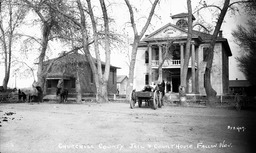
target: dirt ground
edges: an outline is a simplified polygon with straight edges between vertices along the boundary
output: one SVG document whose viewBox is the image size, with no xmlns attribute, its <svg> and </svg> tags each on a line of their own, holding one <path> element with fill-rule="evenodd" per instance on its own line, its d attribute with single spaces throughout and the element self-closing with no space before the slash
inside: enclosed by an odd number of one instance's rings
<svg viewBox="0 0 256 153">
<path fill-rule="evenodd" d="M 10 104 L 0 104 L 0 153 L 71 153 L 75 152 L 88 153 L 93 152 L 97 153 L 130 152 L 137 153 L 152 152 L 167 153 L 171 152 L 178 153 L 199 153 L 203 152 L 216 153 L 246 153 L 255 152 L 256 124 L 256 113 L 253 111 L 238 111 L 229 109 L 211 108 L 181 107 L 166 105 L 163 108 L 155 110 L 144 106 L 141 108 L 130 109 L 128 103 L 120 102 L 113 102 L 109 103 L 99 104 L 94 103 L 80 104 L 33 103 L 33 104 L 24 103 Z"/>
</svg>

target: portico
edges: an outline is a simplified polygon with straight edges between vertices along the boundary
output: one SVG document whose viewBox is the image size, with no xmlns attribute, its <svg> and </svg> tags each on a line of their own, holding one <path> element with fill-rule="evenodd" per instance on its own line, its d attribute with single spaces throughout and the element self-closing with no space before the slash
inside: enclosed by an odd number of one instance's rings
<svg viewBox="0 0 256 153">
<path fill-rule="evenodd" d="M 180 42 L 178 41 L 171 44 L 172 46 L 166 42 L 158 43 L 149 43 L 147 47 L 148 47 L 148 49 L 145 54 L 147 59 L 147 54 L 148 56 L 147 70 L 148 78 L 148 84 L 155 82 L 164 80 L 175 85 L 171 85 L 172 87 L 172 91 L 177 91 L 180 83 L 180 76 L 184 61 L 185 49 L 186 43 L 183 41 Z M 198 60 L 196 57 L 197 54 L 195 42 L 194 41 L 191 45 L 191 50 L 188 68 L 189 68 L 189 75 L 187 79 L 189 84 L 189 80 L 191 80 L 191 87 L 187 84 L 187 91 L 191 93 L 195 93 L 199 91 L 196 88 L 196 71 Z"/>
</svg>

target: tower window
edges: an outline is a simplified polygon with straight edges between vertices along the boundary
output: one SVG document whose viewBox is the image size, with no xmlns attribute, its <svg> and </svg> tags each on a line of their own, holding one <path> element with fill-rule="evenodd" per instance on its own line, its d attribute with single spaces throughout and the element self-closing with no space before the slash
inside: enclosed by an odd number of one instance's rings
<svg viewBox="0 0 256 153">
<path fill-rule="evenodd" d="M 188 27 L 188 23 L 185 19 L 181 19 L 177 21 L 176 25 L 181 28 L 184 28 Z"/>
</svg>

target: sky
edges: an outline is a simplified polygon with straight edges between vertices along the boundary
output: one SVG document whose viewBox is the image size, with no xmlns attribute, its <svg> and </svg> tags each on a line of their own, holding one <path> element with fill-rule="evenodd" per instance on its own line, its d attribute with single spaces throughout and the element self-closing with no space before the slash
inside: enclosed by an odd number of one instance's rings
<svg viewBox="0 0 256 153">
<path fill-rule="evenodd" d="M 245 79 L 244 75 L 242 74 L 237 66 L 237 63 L 235 58 L 240 56 L 240 50 L 239 46 L 235 43 L 233 38 L 231 34 L 238 24 L 245 24 L 246 17 L 243 13 L 239 14 L 237 13 L 234 15 L 229 12 L 226 16 L 223 24 L 221 29 L 223 32 L 223 37 L 227 38 L 233 55 L 229 59 L 229 79 L 233 80 L 237 78 L 241 80 Z M 149 34 L 165 25 L 171 21 L 171 16 L 180 13 L 187 12 L 186 0 L 162 0 L 160 4 L 156 9 L 157 17 L 152 18 L 152 23 L 149 28 L 146 34 Z M 128 25 L 129 17 L 128 10 L 125 5 L 118 5 L 121 6 L 114 10 L 110 10 L 111 17 L 112 17 L 116 20 L 115 22 L 118 32 L 122 33 L 122 32 L 132 37 L 132 30 Z M 127 63 L 128 59 L 126 54 L 119 50 L 131 51 L 131 47 L 127 44 L 132 44 L 132 39 L 129 39 L 125 47 L 119 48 L 117 46 L 117 51 L 112 52 L 111 60 L 111 64 L 122 68 L 118 70 L 118 74 L 128 75 L 128 67 Z M 8 86 L 13 87 L 19 87 L 17 88 L 28 87 L 32 85 L 33 79 L 30 75 L 30 77 L 18 75 L 15 76 L 12 72 Z M 146 0 L 138 1 L 130 0 L 131 2 L 140 3 L 135 6 L 142 6 L 137 8 L 137 14 L 136 14 L 138 21 L 137 23 L 139 32 L 143 22 L 143 14 L 147 14 L 149 10 L 149 6 L 145 5 L 147 1 Z M 50 50 L 47 55 L 51 58 L 58 56 L 59 53 L 64 50 L 68 50 L 68 46 L 63 46 L 60 42 L 50 43 Z M 40 28 L 35 29 L 31 27 L 27 27 L 22 29 L 25 33 L 36 36 L 40 36 Z M 37 54 L 35 53 L 32 57 L 30 54 L 30 58 L 25 63 L 34 64 Z M 214 19 L 210 14 L 206 12 L 205 14 L 208 21 L 206 22 L 212 23 Z M 200 0 L 192 0 L 192 9 L 195 8 Z M 213 3 L 220 4 L 221 0 L 209 1 L 205 0 L 209 4 Z M 0 74 L 0 81 L 3 81 L 4 71 L 1 71 Z M 119 2 L 120 4 L 120 0 L 116 2 Z M 125 8 L 127 11 L 124 11 Z M 3 70 L 3 67 L 0 68 Z"/>
</svg>

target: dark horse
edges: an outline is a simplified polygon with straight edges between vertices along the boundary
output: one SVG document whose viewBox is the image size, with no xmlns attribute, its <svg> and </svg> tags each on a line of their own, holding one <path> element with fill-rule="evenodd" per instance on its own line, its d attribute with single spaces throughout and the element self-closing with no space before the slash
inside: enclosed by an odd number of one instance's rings
<svg viewBox="0 0 256 153">
<path fill-rule="evenodd" d="M 60 103 L 62 103 L 65 102 L 63 103 L 67 102 L 68 94 L 68 90 L 67 89 L 57 88 L 56 94 L 57 96 L 60 95 Z"/>
</svg>

